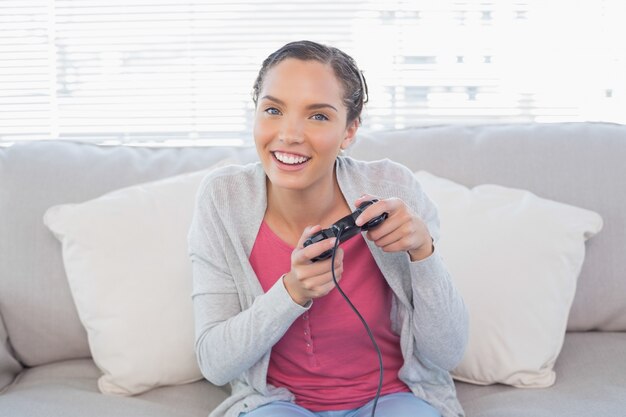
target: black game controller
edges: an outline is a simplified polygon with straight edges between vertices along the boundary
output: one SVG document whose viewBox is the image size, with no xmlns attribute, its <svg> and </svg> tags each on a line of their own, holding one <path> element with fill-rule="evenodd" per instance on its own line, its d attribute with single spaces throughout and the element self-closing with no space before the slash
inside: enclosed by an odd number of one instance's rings
<svg viewBox="0 0 626 417">
<path fill-rule="evenodd" d="M 388 213 L 384 213 L 378 216 L 359 227 L 354 223 L 360 214 L 369 206 L 378 201 L 376 198 L 372 200 L 363 202 L 358 207 L 353 213 L 339 220 L 329 228 L 321 230 L 307 239 L 303 245 L 306 247 L 314 243 L 330 238 L 339 236 L 339 244 L 355 236 L 360 232 L 369 230 L 377 226 L 387 218 Z M 333 250 L 330 249 L 311 259 L 314 262 L 330 258 Z"/>
</svg>

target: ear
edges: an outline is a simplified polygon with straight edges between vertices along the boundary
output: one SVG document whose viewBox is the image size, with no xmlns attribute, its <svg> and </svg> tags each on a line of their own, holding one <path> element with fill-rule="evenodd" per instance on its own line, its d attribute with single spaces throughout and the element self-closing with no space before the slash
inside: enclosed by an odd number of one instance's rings
<svg viewBox="0 0 626 417">
<path fill-rule="evenodd" d="M 355 139 L 357 131 L 359 127 L 359 122 L 358 117 L 348 125 L 345 131 L 345 136 L 341 144 L 341 149 L 344 150 L 348 148 L 352 144 Z"/>
</svg>

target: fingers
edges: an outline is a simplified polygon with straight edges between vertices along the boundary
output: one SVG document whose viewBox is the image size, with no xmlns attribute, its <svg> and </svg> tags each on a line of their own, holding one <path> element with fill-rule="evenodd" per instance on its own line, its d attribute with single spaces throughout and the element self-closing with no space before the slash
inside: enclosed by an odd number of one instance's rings
<svg viewBox="0 0 626 417">
<path fill-rule="evenodd" d="M 332 250 L 336 242 L 336 238 L 332 238 L 326 239 L 319 242 L 314 243 L 306 247 L 299 246 L 292 254 L 292 263 L 305 264 L 311 263 L 311 259 L 315 258 L 325 252 L 325 251 Z M 320 264 L 319 260 L 317 263 Z"/>
<path fill-rule="evenodd" d="M 355 206 L 357 207 L 361 204 L 366 201 L 370 201 L 374 199 L 376 199 L 380 200 L 380 198 L 370 194 L 364 194 L 358 198 L 355 202 Z"/>
<path fill-rule="evenodd" d="M 366 208 L 356 220 L 355 222 L 358 226 L 362 226 L 383 213 L 387 213 L 387 219 L 367 232 L 366 237 L 373 242 L 385 252 L 392 252 L 409 251 L 417 249 L 428 240 L 429 234 L 427 227 L 419 217 L 411 211 L 407 205 L 401 200 L 397 198 L 389 198 L 380 200 Z M 356 200 L 357 205 L 377 197 L 367 194 Z"/>
<path fill-rule="evenodd" d="M 311 299 L 322 297 L 332 290 L 335 286 L 333 279 L 332 257 L 327 259 L 312 263 L 311 259 L 334 247 L 337 238 L 325 239 L 304 247 L 304 241 L 322 229 L 317 225 L 305 228 L 298 242 L 296 249 L 292 252 L 291 269 L 284 279 L 284 283 L 293 300 L 303 306 Z M 339 247 L 335 255 L 334 272 L 337 281 L 341 279 L 343 268 L 343 250 Z"/>
<path fill-rule="evenodd" d="M 378 235 L 371 231 L 366 236 L 385 252 L 395 252 L 411 250 L 416 245 L 413 236 L 413 230 L 410 226 L 404 225 L 399 229 L 397 229 L 379 238 L 375 237 Z"/>
<path fill-rule="evenodd" d="M 310 294 L 324 295 L 334 288 L 334 284 L 331 267 L 331 260 L 330 258 L 326 260 L 311 264 L 307 269 L 307 275 L 300 277 L 300 283 L 304 289 L 312 293 Z M 335 257 L 334 270 L 335 276 L 338 282 L 340 280 L 343 272 L 343 250 L 339 247 Z"/>
<path fill-rule="evenodd" d="M 375 198 L 379 200 L 367 207 L 355 221 L 356 226 L 360 226 L 385 213 L 387 213 L 389 217 L 404 203 L 400 200 L 396 198 L 383 199 L 367 194 L 357 199 L 355 203 L 357 207 L 365 201 L 370 201 Z"/>
<path fill-rule="evenodd" d="M 372 240 L 377 241 L 384 238 L 391 239 L 388 235 L 392 234 L 395 231 L 404 234 L 409 234 L 413 232 L 412 223 L 414 220 L 414 216 L 407 210 L 400 210 L 390 207 L 391 205 L 385 201 L 388 218 L 378 226 L 369 230 L 367 236 Z M 386 240 L 382 242 L 387 244 L 392 242 Z M 398 240 L 397 238 L 392 240 Z"/>
<path fill-rule="evenodd" d="M 307 226 L 304 230 L 297 244 L 297 248 L 303 248 L 304 246 L 304 242 L 310 237 L 321 230 L 322 230 L 321 226 L 319 225 L 315 225 L 313 226 Z"/>
</svg>

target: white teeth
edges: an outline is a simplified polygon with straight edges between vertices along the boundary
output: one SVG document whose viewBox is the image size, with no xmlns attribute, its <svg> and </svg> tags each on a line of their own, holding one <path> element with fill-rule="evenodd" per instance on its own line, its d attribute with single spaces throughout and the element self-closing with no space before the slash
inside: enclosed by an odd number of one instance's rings
<svg viewBox="0 0 626 417">
<path fill-rule="evenodd" d="M 307 161 L 309 158 L 302 156 L 295 156 L 295 155 L 278 152 L 274 152 L 275 157 L 281 162 L 288 164 L 299 164 Z"/>
</svg>

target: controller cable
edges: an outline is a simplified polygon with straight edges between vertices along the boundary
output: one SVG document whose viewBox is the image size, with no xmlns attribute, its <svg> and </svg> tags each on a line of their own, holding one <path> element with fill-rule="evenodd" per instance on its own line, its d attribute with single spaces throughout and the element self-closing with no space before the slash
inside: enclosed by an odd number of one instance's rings
<svg viewBox="0 0 626 417">
<path fill-rule="evenodd" d="M 336 251 L 340 242 L 340 237 L 344 230 L 345 229 L 339 229 L 337 234 L 335 243 L 332 251 L 331 266 L 331 270 L 333 281 L 337 289 L 362 323 L 377 353 L 379 364 L 379 381 L 377 390 L 374 398 L 371 417 L 374 417 L 378 401 L 381 391 L 383 383 L 383 366 L 382 355 L 379 347 L 368 324 L 344 292 L 339 285 L 335 275 L 334 264 Z"/>
</svg>

